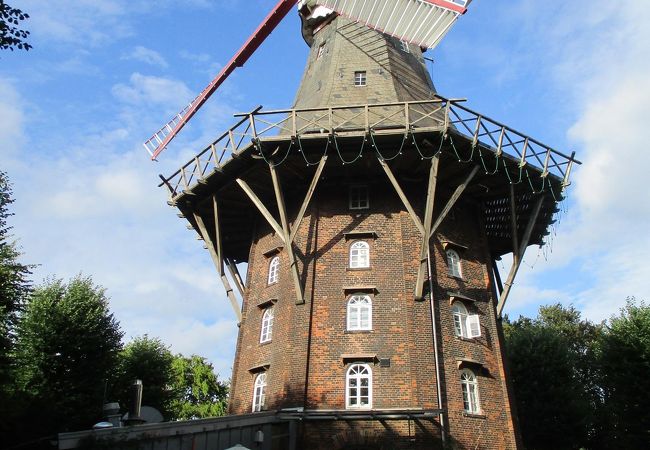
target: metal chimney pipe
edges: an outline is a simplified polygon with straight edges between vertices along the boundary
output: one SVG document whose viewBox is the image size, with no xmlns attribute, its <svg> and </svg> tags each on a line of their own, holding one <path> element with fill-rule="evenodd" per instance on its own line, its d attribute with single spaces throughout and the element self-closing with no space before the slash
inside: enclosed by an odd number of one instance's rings
<svg viewBox="0 0 650 450">
<path fill-rule="evenodd" d="M 141 412 L 141 408 L 143 387 L 142 380 L 136 379 L 131 387 L 131 404 L 129 410 L 128 417 L 129 418 L 125 421 L 127 425 L 136 425 L 146 422 L 140 416 Z"/>
</svg>

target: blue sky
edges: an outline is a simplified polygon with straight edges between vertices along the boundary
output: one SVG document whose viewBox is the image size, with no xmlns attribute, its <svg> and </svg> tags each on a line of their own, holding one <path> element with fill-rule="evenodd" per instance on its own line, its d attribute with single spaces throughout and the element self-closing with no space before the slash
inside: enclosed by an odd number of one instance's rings
<svg viewBox="0 0 650 450">
<path fill-rule="evenodd" d="M 223 378 L 229 378 L 237 330 L 235 320 L 207 253 L 166 202 L 166 193 L 158 187 L 157 173 L 169 174 L 235 121 L 231 115 L 263 104 L 266 109 L 290 107 L 303 70 L 307 49 L 300 35 L 297 14 L 291 13 L 243 69 L 239 69 L 189 124 L 156 164 L 150 161 L 141 143 L 199 92 L 224 65 L 272 7 L 276 0 L 156 0 L 15 0 L 9 3 L 30 13 L 32 52 L 0 53 L 0 166 L 14 182 L 14 233 L 24 252 L 23 262 L 40 264 L 34 275 L 37 282 L 50 275 L 67 278 L 83 271 L 108 290 L 112 309 L 129 338 L 144 334 L 161 337 L 174 351 L 207 355 Z M 476 0 L 439 47 L 428 55 L 436 61 L 430 68 L 438 90 L 443 96 L 468 98 L 468 106 L 565 152 L 576 151 L 584 164 L 575 170 L 565 210 L 549 245 L 542 250 L 530 247 L 505 311 L 511 316 L 534 315 L 538 305 L 551 302 L 574 303 L 589 319 L 602 320 L 619 310 L 628 295 L 647 299 L 650 285 L 648 222 L 650 210 L 646 173 L 650 160 L 645 137 L 650 111 L 650 2 L 637 1 L 582 0 L 542 2 L 538 0 Z"/>
</svg>

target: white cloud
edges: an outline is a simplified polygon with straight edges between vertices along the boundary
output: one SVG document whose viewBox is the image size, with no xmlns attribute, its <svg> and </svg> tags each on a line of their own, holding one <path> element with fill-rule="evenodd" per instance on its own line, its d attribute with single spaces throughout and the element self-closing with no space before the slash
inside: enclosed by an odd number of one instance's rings
<svg viewBox="0 0 650 450">
<path fill-rule="evenodd" d="M 113 95 L 119 100 L 134 105 L 151 104 L 169 106 L 174 106 L 180 109 L 190 102 L 194 97 L 188 87 L 182 82 L 162 77 L 148 76 L 136 72 L 131 75 L 129 84 L 117 84 L 112 89 Z"/>
<path fill-rule="evenodd" d="M 24 134 L 25 116 L 23 108 L 23 101 L 19 93 L 10 81 L 0 78 L 0 154 L 7 156 L 15 152 L 21 145 L 24 139 Z"/>
<path fill-rule="evenodd" d="M 122 59 L 129 59 L 139 61 L 148 64 L 164 68 L 168 68 L 168 63 L 159 53 L 154 50 L 141 46 L 137 46 L 128 54 L 123 56 Z"/>
<path fill-rule="evenodd" d="M 647 169 L 650 165 L 650 154 L 647 150 L 646 136 L 650 114 L 650 58 L 650 4 L 634 2 L 633 7 L 601 0 L 596 2 L 583 1 L 566 3 L 556 10 L 557 15 L 541 21 L 540 28 L 547 21 L 554 24 L 546 44 L 552 59 L 542 60 L 553 72 L 559 90 L 572 101 L 568 107 L 575 110 L 576 120 L 567 133 L 584 164 L 574 171 L 568 220 L 561 225 L 550 261 L 532 272 L 525 267 L 519 275 L 521 286 L 515 289 L 510 308 L 524 307 L 532 297 L 541 303 L 548 303 L 542 283 L 553 271 L 564 270 L 564 284 L 551 301 L 574 302 L 589 318 L 600 320 L 608 317 L 623 306 L 627 295 L 646 299 L 650 290 L 650 266 L 645 262 L 650 251 L 650 236 L 647 231 L 650 220 L 650 196 L 647 184 Z M 546 4 L 536 6 L 536 12 L 543 15 Z"/>
</svg>

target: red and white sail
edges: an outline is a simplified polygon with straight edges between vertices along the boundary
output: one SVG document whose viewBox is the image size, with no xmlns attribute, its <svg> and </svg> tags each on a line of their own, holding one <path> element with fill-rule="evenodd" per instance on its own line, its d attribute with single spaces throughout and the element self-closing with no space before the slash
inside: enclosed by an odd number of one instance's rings
<svg viewBox="0 0 650 450">
<path fill-rule="evenodd" d="M 464 14 L 467 6 L 472 0 L 315 0 L 316 4 L 330 9 L 342 15 L 372 28 L 421 47 L 434 48 L 445 35 L 453 25 L 460 15 Z"/>
</svg>

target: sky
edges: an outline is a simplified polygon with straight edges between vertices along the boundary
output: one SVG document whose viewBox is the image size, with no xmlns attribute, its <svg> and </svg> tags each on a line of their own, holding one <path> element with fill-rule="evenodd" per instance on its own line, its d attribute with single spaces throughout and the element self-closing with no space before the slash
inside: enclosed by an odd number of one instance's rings
<svg viewBox="0 0 650 450">
<path fill-rule="evenodd" d="M 170 174 L 236 121 L 231 115 L 263 105 L 265 109 L 290 107 L 304 67 L 308 49 L 300 34 L 297 14 L 291 13 L 244 67 L 235 72 L 154 164 L 141 143 L 202 90 L 272 8 L 276 0 L 13 0 L 8 3 L 29 13 L 31 52 L 0 52 L 0 169 L 7 172 L 14 186 L 13 233 L 23 253 L 22 262 L 38 264 L 33 277 L 38 284 L 48 277 L 69 278 L 83 272 L 104 288 L 127 339 L 146 334 L 160 338 L 176 352 L 206 356 L 223 379 L 230 376 L 237 332 L 236 321 L 207 251 L 168 204 L 157 174 Z M 475 0 L 438 48 L 428 53 L 433 80 L 442 96 L 468 99 L 467 106 L 529 135 L 567 154 L 574 150 L 583 164 L 575 168 L 562 211 L 546 246 L 529 248 L 505 310 L 510 317 L 534 316 L 540 305 L 558 302 L 578 308 L 587 319 L 600 321 L 618 312 L 629 296 L 647 300 L 650 286 L 650 233 L 650 198 L 647 173 L 650 157 L 645 137 L 650 113 L 650 1 L 575 0 L 571 1 L 506 0 Z M 500 270 L 510 268 L 505 257 Z"/>
</svg>

